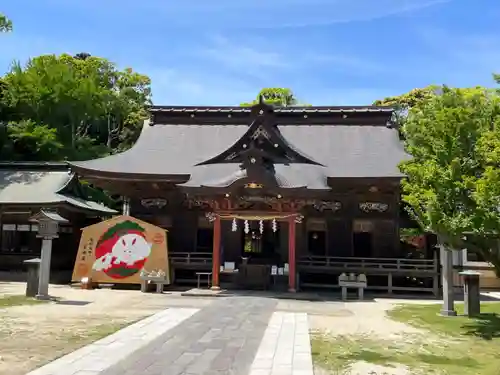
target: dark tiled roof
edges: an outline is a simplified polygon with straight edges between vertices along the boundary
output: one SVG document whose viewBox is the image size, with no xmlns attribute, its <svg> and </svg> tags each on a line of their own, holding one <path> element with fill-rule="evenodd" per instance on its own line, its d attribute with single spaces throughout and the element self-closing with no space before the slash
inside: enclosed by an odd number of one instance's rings
<svg viewBox="0 0 500 375">
<path fill-rule="evenodd" d="M 394 111 L 394 107 L 382 106 L 290 106 L 288 107 L 278 107 L 274 108 L 274 112 L 279 113 L 391 113 Z M 149 110 L 153 113 L 157 112 L 182 113 L 186 112 L 191 113 L 250 113 L 253 107 L 229 106 L 200 106 L 152 106 Z"/>
<path fill-rule="evenodd" d="M 146 122 L 138 140 L 132 148 L 122 153 L 99 159 L 81 162 L 73 162 L 71 165 L 91 170 L 120 173 L 130 173 L 148 175 L 181 175 L 190 174 L 195 165 L 215 156 L 237 141 L 247 130 L 249 126 L 233 126 L 229 125 L 219 126 L 189 125 L 159 125 L 151 126 Z"/>
<path fill-rule="evenodd" d="M 67 164 L 59 163 L 20 163 L 19 169 L 14 168 L 17 163 L 2 163 L 0 166 L 0 205 L 21 204 L 42 205 L 47 204 L 66 203 L 75 207 L 106 214 L 116 213 L 117 212 L 105 206 L 92 201 L 88 201 L 78 197 L 65 193 L 65 187 L 74 181 L 75 176 L 68 168 Z"/>
<path fill-rule="evenodd" d="M 324 166 L 299 164 L 285 165 L 275 165 L 276 172 L 292 186 L 306 186 L 320 189 L 325 187 L 327 177 L 402 177 L 397 164 L 409 157 L 404 151 L 397 130 L 383 126 L 327 125 L 323 126 L 293 125 L 280 125 L 279 129 L 288 142 Z M 190 184 L 228 179 L 239 170 L 237 164 L 223 164 L 199 166 L 195 165 L 219 154 L 237 141 L 248 129 L 248 125 L 182 125 L 170 124 L 150 126 L 146 123 L 136 145 L 126 152 L 100 159 L 71 163 L 83 174 L 104 172 L 121 174 L 150 175 L 191 175 Z"/>
</svg>

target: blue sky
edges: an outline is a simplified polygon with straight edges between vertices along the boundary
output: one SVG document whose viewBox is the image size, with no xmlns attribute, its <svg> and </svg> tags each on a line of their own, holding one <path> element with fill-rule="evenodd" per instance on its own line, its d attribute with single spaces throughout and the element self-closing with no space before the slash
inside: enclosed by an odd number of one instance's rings
<svg viewBox="0 0 500 375">
<path fill-rule="evenodd" d="M 376 99 L 403 93 L 415 87 L 444 83 L 455 86 L 492 85 L 491 73 L 500 71 L 500 1 L 494 0 L 214 0 L 1 0 L 0 10 L 14 21 L 14 33 L 0 35 L 0 72 L 6 72 L 13 60 L 25 61 L 30 57 L 47 53 L 72 53 L 85 52 L 110 59 L 122 67 L 129 66 L 152 77 L 154 104 L 205 105 L 233 105 L 253 99 L 262 87 L 290 87 L 302 101 L 318 105 L 347 105 L 368 104 Z"/>
</svg>

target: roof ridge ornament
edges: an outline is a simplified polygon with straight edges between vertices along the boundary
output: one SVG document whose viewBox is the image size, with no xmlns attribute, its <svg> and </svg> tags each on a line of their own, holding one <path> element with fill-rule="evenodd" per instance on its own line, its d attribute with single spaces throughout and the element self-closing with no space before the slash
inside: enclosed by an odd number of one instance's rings
<svg viewBox="0 0 500 375">
<path fill-rule="evenodd" d="M 317 165 L 322 165 L 300 152 L 291 145 L 280 132 L 274 112 L 273 106 L 264 102 L 264 95 L 259 95 L 259 103 L 252 106 L 252 116 L 247 131 L 232 145 L 218 155 L 202 162 L 197 164 L 197 166 L 203 165 L 225 163 L 246 163 L 249 149 L 253 149 L 266 159 L 266 164 L 282 164 L 299 163 Z"/>
</svg>

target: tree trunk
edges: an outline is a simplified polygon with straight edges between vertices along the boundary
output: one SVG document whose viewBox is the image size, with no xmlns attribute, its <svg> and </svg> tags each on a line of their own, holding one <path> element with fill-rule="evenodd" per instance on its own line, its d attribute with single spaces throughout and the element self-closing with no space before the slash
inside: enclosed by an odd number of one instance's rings
<svg viewBox="0 0 500 375">
<path fill-rule="evenodd" d="M 108 112 L 107 119 L 107 147 L 110 148 L 111 148 L 112 144 L 112 135 L 111 122 L 109 113 Z"/>
</svg>

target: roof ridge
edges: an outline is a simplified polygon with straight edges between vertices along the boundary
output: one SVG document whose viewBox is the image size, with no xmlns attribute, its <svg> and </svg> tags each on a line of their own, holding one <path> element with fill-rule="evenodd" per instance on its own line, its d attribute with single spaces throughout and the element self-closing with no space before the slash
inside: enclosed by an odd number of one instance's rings
<svg viewBox="0 0 500 375">
<path fill-rule="evenodd" d="M 298 112 L 304 113 L 329 112 L 356 112 L 360 113 L 365 112 L 392 112 L 396 108 L 388 106 L 360 105 L 358 106 L 299 106 L 277 107 L 273 107 L 273 111 L 277 113 Z M 155 105 L 148 108 L 152 113 L 157 112 L 236 112 L 246 112 L 250 113 L 253 107 L 229 106 L 173 106 Z"/>
</svg>

